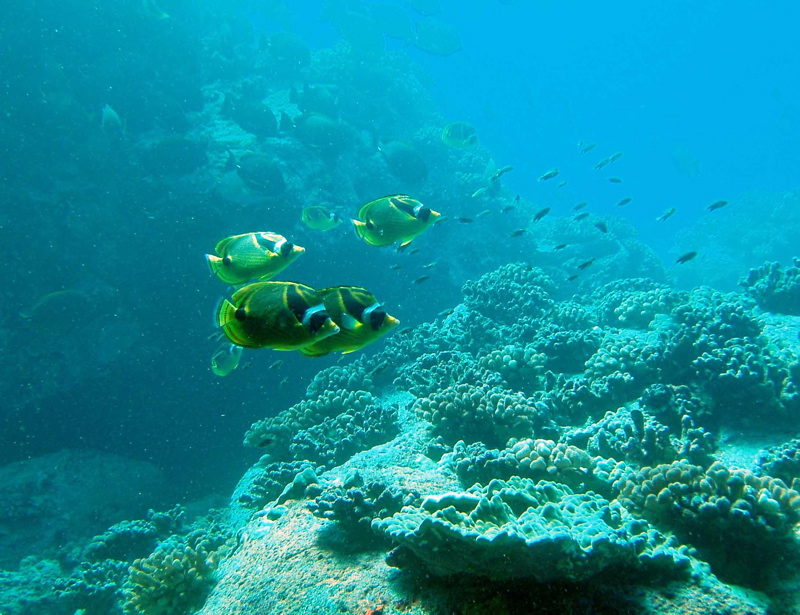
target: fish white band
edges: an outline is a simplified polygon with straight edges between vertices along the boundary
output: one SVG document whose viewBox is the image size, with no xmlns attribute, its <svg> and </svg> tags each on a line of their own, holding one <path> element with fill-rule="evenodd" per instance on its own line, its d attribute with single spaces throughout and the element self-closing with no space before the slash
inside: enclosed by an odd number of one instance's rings
<svg viewBox="0 0 800 615">
<path fill-rule="evenodd" d="M 310 326 L 311 319 L 315 313 L 326 310 L 323 304 L 318 305 L 309 307 L 305 312 L 303 316 L 302 324 L 307 327 Z"/>
</svg>

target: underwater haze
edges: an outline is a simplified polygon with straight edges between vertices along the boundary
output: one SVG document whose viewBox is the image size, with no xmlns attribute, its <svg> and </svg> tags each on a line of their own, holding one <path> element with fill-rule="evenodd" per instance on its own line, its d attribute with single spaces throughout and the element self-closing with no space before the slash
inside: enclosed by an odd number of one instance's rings
<svg viewBox="0 0 800 615">
<path fill-rule="evenodd" d="M 796 612 L 800 556 L 800 172 L 800 65 L 795 40 L 800 8 L 784 0 L 761 6 L 738 0 L 594 3 L 545 0 L 34 0 L 9 9 L 0 24 L 0 242 L 6 264 L 1 322 L 0 613 L 11 615 L 338 613 L 370 614 Z"/>
</svg>

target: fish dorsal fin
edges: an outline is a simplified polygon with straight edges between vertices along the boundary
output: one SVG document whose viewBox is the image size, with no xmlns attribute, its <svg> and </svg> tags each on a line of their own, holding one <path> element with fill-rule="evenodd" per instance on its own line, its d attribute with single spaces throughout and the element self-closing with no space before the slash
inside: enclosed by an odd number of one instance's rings
<svg viewBox="0 0 800 615">
<path fill-rule="evenodd" d="M 216 244 L 215 248 L 215 252 L 219 255 L 224 255 L 227 250 L 232 243 L 236 241 L 245 236 L 246 235 L 232 235 L 234 236 L 227 237 L 221 240 Z"/>
</svg>

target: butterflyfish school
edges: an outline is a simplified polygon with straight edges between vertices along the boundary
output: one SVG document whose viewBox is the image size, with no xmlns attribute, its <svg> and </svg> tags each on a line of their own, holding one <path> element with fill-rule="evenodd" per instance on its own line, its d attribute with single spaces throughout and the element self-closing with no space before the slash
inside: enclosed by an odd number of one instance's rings
<svg viewBox="0 0 800 615">
<path fill-rule="evenodd" d="M 314 230 L 327 231 L 337 227 L 342 221 L 341 217 L 327 207 L 322 205 L 307 206 L 303 209 L 301 218 L 303 223 L 310 228 Z"/>
<path fill-rule="evenodd" d="M 271 232 L 254 232 L 228 237 L 219 241 L 215 247 L 216 255 L 206 254 L 206 261 L 212 273 L 222 281 L 231 285 L 240 285 L 256 279 L 266 281 L 279 273 L 303 253 L 305 249 L 288 241 L 284 236 Z"/>
<path fill-rule="evenodd" d="M 444 128 L 441 136 L 442 142 L 451 147 L 460 149 L 474 147 L 478 142 L 477 135 L 475 129 L 471 124 L 464 122 L 454 122 L 449 124 Z"/>
<path fill-rule="evenodd" d="M 309 356 L 321 356 L 331 352 L 340 351 L 345 354 L 358 350 L 379 339 L 397 326 L 399 321 L 388 314 L 372 293 L 361 287 L 340 286 L 318 290 L 317 293 L 322 297 L 325 309 L 339 329 L 339 333 L 313 343 L 300 349 L 300 353 Z"/>
<path fill-rule="evenodd" d="M 212 371 L 218 376 L 224 377 L 228 375 L 236 369 L 239 365 L 242 353 L 242 347 L 228 342 L 223 342 L 215 351 L 212 356 L 211 361 Z"/>
<path fill-rule="evenodd" d="M 440 218 L 440 214 L 407 195 L 391 195 L 374 200 L 362 206 L 358 213 L 358 220 L 353 220 L 354 227 L 357 234 L 361 239 L 370 245 L 377 247 L 383 247 L 398 242 L 402 245 L 406 245 L 432 225 Z"/>
<path fill-rule="evenodd" d="M 215 315 L 216 322 L 230 342 L 246 348 L 271 348 L 277 350 L 295 350 L 339 333 L 339 328 L 331 319 L 325 308 L 322 298 L 313 288 L 299 283 L 271 281 L 253 283 L 242 288 L 234 293 L 231 300 L 223 299 L 218 303 Z"/>
</svg>

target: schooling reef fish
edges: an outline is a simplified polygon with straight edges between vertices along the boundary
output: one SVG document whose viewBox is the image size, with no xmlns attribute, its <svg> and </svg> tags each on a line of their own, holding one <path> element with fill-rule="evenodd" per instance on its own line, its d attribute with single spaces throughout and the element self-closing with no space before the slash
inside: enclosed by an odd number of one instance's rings
<svg viewBox="0 0 800 615">
<path fill-rule="evenodd" d="M 539 221 L 543 218 L 551 211 L 551 207 L 545 207 L 539 211 L 534 215 L 533 220 L 535 222 Z"/>
<path fill-rule="evenodd" d="M 698 254 L 696 251 L 690 251 L 678 257 L 675 262 L 677 264 L 684 264 L 694 259 Z"/>
<path fill-rule="evenodd" d="M 218 242 L 214 249 L 217 255 L 205 254 L 206 260 L 211 272 L 222 281 L 231 285 L 239 285 L 255 279 L 267 280 L 273 277 L 294 261 L 304 252 L 303 248 L 288 241 L 284 236 L 271 232 L 255 232 L 228 237 Z"/>
<path fill-rule="evenodd" d="M 372 201 L 362 206 L 358 213 L 358 220 L 353 220 L 356 233 L 364 241 L 370 245 L 377 247 L 387 246 L 400 241 L 401 245 L 407 244 L 435 223 L 440 214 L 407 195 L 400 194 L 383 197 Z"/>
<path fill-rule="evenodd" d="M 223 299 L 218 303 L 215 315 L 216 323 L 231 343 L 248 348 L 271 348 L 277 350 L 295 350 L 316 342 L 339 332 L 339 328 L 331 319 L 325 308 L 322 298 L 312 287 L 292 282 L 271 281 L 254 283 L 240 289 L 234 293 L 231 300 Z"/>
<path fill-rule="evenodd" d="M 539 177 L 539 181 L 545 181 L 553 178 L 559 175 L 560 171 L 556 168 L 545 173 L 541 176 Z"/>
<path fill-rule="evenodd" d="M 238 367 L 242 353 L 242 347 L 228 342 L 225 342 L 216 349 L 211 358 L 211 363 L 212 371 L 218 376 L 224 377 L 228 375 Z"/>
<path fill-rule="evenodd" d="M 460 149 L 474 147 L 478 142 L 477 135 L 475 129 L 471 124 L 464 122 L 454 122 L 449 124 L 443 129 L 441 137 L 443 143 L 451 147 Z"/>
<path fill-rule="evenodd" d="M 593 257 L 577 266 L 579 270 L 584 270 L 591 266 L 595 261 L 595 257 Z"/>
<path fill-rule="evenodd" d="M 308 356 L 322 356 L 331 352 L 339 351 L 345 354 L 358 350 L 375 341 L 396 327 L 400 322 L 388 314 L 372 294 L 362 287 L 342 287 L 324 288 L 316 292 L 322 297 L 325 309 L 339 329 L 339 332 L 307 346 L 300 348 L 299 353 Z"/>
<path fill-rule="evenodd" d="M 676 208 L 671 208 L 667 210 L 659 217 L 657 219 L 658 222 L 663 222 L 670 218 L 675 212 L 676 214 Z"/>
<path fill-rule="evenodd" d="M 723 200 L 719 200 L 711 204 L 707 207 L 708 211 L 714 211 L 718 209 L 722 208 L 728 205 L 728 201 Z"/>
<path fill-rule="evenodd" d="M 626 197 L 617 202 L 616 206 L 621 207 L 619 206 L 624 206 L 632 202 L 632 197 Z"/>
<path fill-rule="evenodd" d="M 314 230 L 327 231 L 337 227 L 342 221 L 341 217 L 327 207 L 322 205 L 307 206 L 303 209 L 301 218 L 303 223 L 310 228 Z"/>
</svg>

